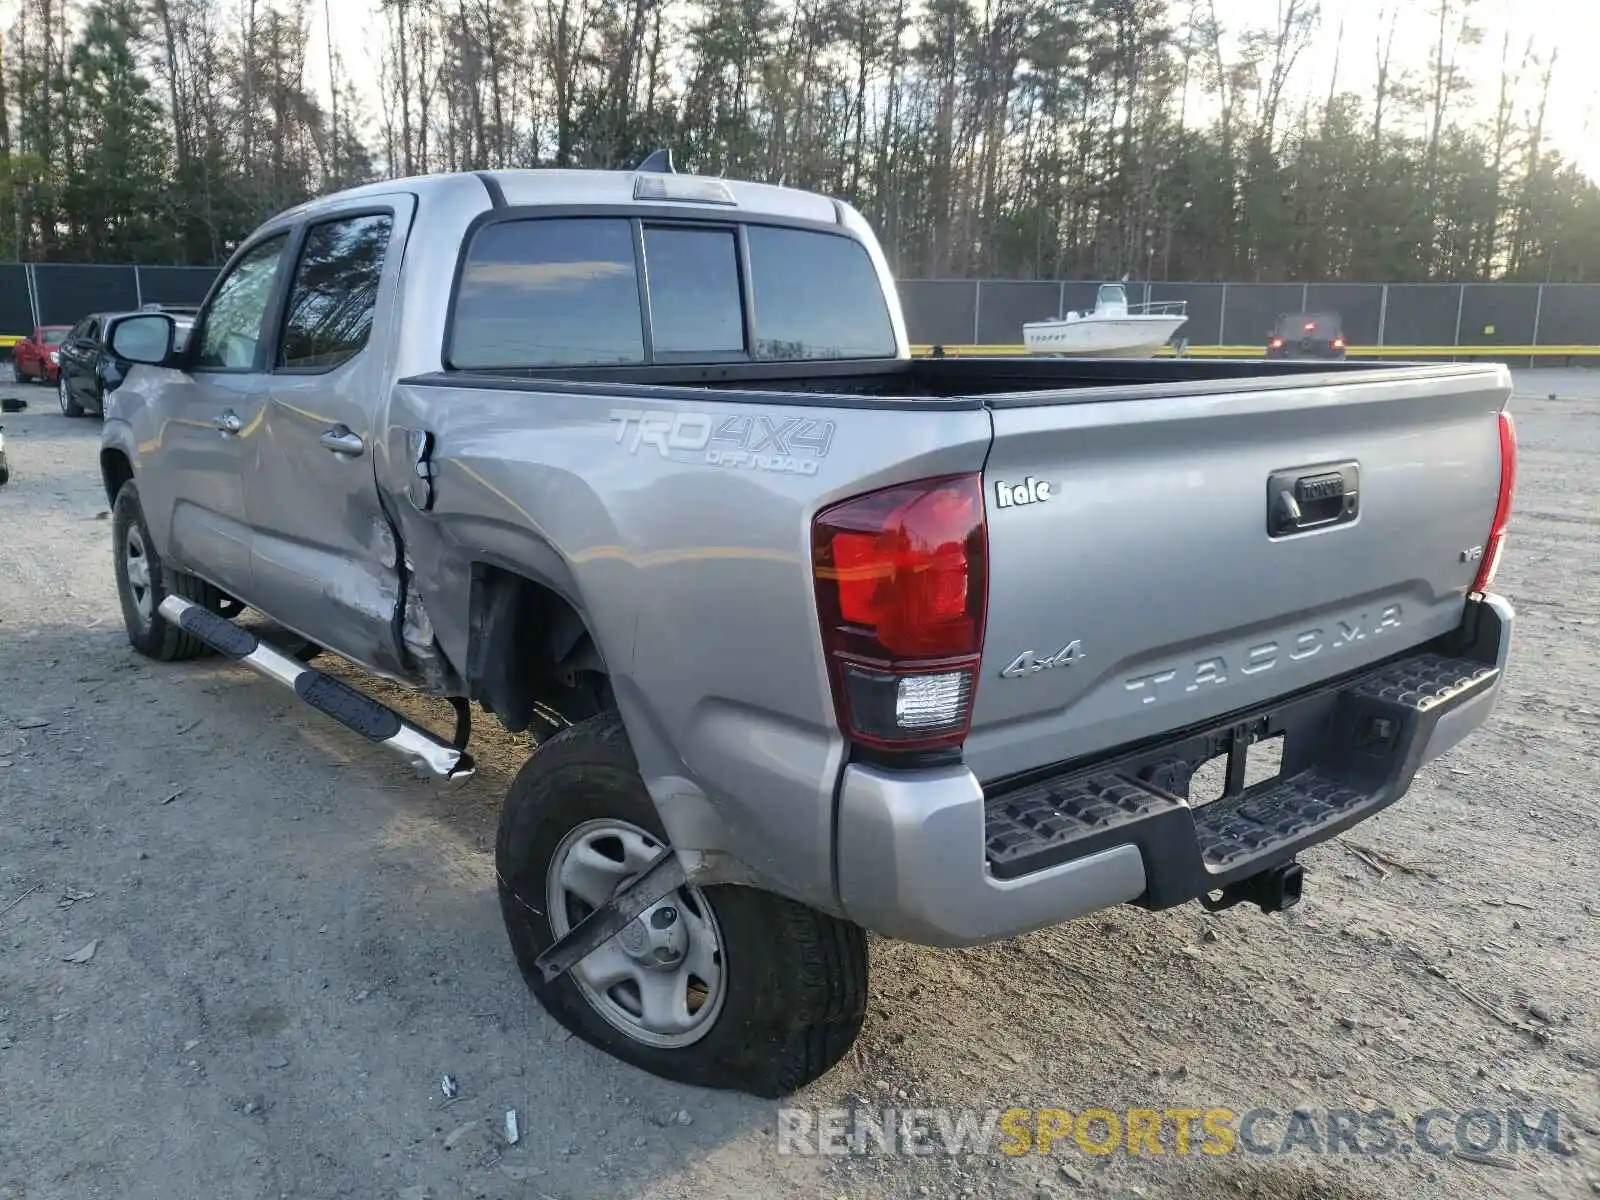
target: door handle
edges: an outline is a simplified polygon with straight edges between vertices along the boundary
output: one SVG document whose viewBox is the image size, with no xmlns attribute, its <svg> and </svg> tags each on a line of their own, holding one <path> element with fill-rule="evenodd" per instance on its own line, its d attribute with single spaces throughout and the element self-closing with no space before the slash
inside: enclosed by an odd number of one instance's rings
<svg viewBox="0 0 1600 1200">
<path fill-rule="evenodd" d="M 244 426 L 243 420 L 234 412 L 230 410 L 216 416 L 213 420 L 214 425 L 223 435 L 228 436 L 236 435 L 241 432 Z"/>
<path fill-rule="evenodd" d="M 341 424 L 322 434 L 318 441 L 324 448 L 336 454 L 347 457 L 359 457 L 364 451 L 364 443 L 362 438 Z"/>
<path fill-rule="evenodd" d="M 1324 527 L 1349 523 L 1357 518 L 1359 511 L 1359 463 L 1345 462 L 1273 472 L 1268 479 L 1268 532 L 1271 537 L 1283 537 Z"/>
</svg>

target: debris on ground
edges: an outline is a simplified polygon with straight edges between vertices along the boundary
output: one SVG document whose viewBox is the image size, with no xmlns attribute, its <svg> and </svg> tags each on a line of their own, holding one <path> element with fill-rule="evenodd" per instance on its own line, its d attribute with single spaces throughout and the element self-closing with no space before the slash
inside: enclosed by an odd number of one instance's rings
<svg viewBox="0 0 1600 1200">
<path fill-rule="evenodd" d="M 441 1078 L 441 1090 L 445 1100 L 455 1100 L 459 1094 L 459 1084 L 453 1076 L 446 1074 Z"/>
<path fill-rule="evenodd" d="M 42 889 L 44 885 L 40 884 L 31 887 L 18 896 L 7 905 L 4 909 L 0 909 L 0 916 L 4 916 L 28 897 Z"/>
<path fill-rule="evenodd" d="M 94 939 L 77 951 L 65 957 L 63 961 L 75 964 L 85 964 L 92 960 L 96 952 L 100 939 Z"/>
<path fill-rule="evenodd" d="M 504 1119 L 505 1134 L 508 1144 L 515 1145 L 520 1141 L 520 1133 L 517 1110 L 513 1108 L 506 1111 Z"/>
</svg>

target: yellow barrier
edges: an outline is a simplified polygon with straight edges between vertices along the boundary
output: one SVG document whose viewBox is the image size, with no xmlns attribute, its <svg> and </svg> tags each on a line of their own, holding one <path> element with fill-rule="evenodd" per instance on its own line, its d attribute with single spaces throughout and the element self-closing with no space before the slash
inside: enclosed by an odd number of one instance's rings
<svg viewBox="0 0 1600 1200">
<path fill-rule="evenodd" d="M 0 335 L 0 348 L 9 348 L 14 347 L 19 341 L 24 340 L 23 336 L 6 336 Z"/>
<path fill-rule="evenodd" d="M 1354 358 L 1389 358 L 1412 359 L 1441 358 L 1516 358 L 1539 357 L 1570 358 L 1600 358 L 1600 345 L 1508 345 L 1504 346 L 1352 346 L 1347 349 L 1347 356 Z M 1026 357 L 1029 353 L 1024 345 L 945 345 L 944 350 L 949 357 Z M 1257 346 L 1189 346 L 1185 352 L 1185 357 L 1259 359 L 1265 356 L 1265 348 Z M 932 346 L 922 345 L 911 347 L 914 356 L 929 356 Z M 1172 357 L 1175 351 L 1169 345 L 1158 352 L 1158 357 Z"/>
</svg>

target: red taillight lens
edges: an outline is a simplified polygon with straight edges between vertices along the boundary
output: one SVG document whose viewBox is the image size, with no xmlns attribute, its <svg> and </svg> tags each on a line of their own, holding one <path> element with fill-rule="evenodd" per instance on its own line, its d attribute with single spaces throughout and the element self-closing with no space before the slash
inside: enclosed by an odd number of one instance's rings
<svg viewBox="0 0 1600 1200">
<path fill-rule="evenodd" d="M 1499 491 L 1493 520 L 1478 573 L 1472 587 L 1473 592 L 1481 593 L 1487 590 L 1495 578 L 1503 551 L 1515 487 L 1517 460 L 1517 442 L 1513 418 L 1509 412 L 1499 412 L 1500 468 Z"/>
<path fill-rule="evenodd" d="M 1271 349 L 1282 348 L 1284 344 L 1284 340 L 1280 337 L 1274 337 L 1269 344 Z"/>
<path fill-rule="evenodd" d="M 1341 337 L 1335 337 L 1331 344 L 1334 349 L 1345 349 L 1345 340 Z"/>
<path fill-rule="evenodd" d="M 961 744 L 968 730 L 983 639 L 987 583 L 987 543 L 981 477 L 968 474 L 899 485 L 848 500 L 818 513 L 813 524 L 813 573 L 822 632 L 840 727 L 855 741 L 882 748 L 927 749 Z"/>
</svg>

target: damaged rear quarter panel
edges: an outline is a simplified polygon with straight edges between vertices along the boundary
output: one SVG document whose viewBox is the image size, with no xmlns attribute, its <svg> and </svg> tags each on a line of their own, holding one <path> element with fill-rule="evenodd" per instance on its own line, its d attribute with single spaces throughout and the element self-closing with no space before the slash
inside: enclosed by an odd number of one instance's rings
<svg viewBox="0 0 1600 1200">
<path fill-rule="evenodd" d="M 989 441 L 990 417 L 982 410 L 946 411 L 820 407 L 775 395 L 771 404 L 728 401 L 715 392 L 688 389 L 500 390 L 430 381 L 397 384 L 391 398 L 386 440 L 385 502 L 400 518 L 414 583 L 445 654 L 459 669 L 466 659 L 472 566 L 479 561 L 512 570 L 558 591 L 584 616 L 606 665 L 642 771 L 680 849 L 729 850 L 780 890 L 832 909 L 832 791 L 843 753 L 821 653 L 810 566 L 810 521 L 816 509 L 839 499 L 903 480 L 980 469 Z M 408 499 L 407 433 L 420 428 L 434 433 L 434 507 L 424 514 Z"/>
</svg>

